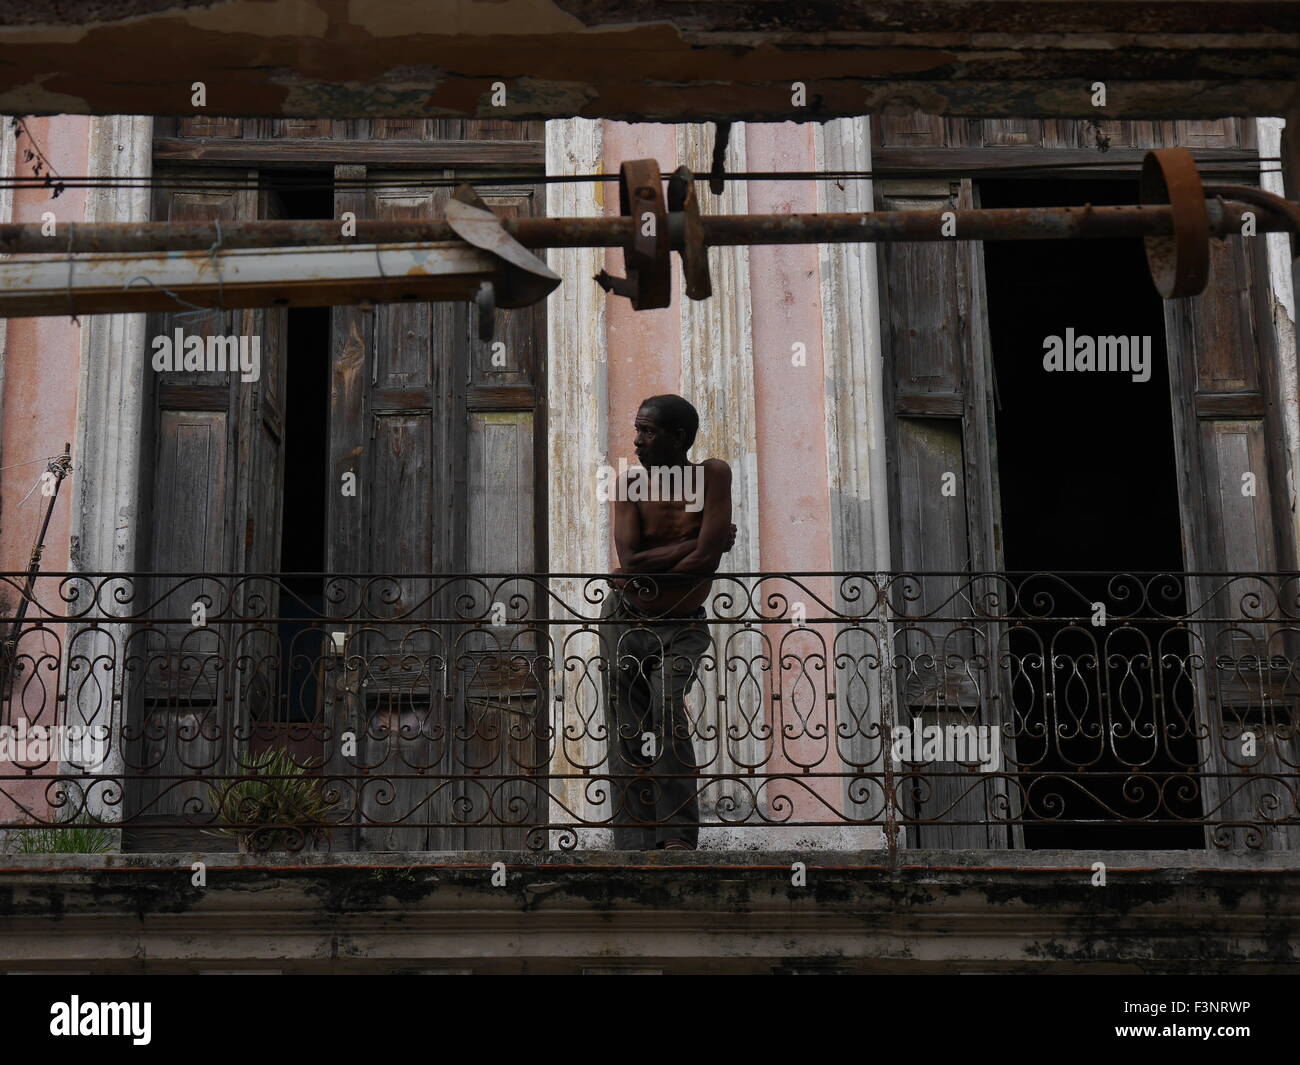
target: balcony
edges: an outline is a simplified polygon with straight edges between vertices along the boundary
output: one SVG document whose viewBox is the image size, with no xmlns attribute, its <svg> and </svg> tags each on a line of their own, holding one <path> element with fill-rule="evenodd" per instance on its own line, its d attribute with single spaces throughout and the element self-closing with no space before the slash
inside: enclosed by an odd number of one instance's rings
<svg viewBox="0 0 1300 1065">
<path fill-rule="evenodd" d="M 0 829 L 16 839 L 75 828 L 104 831 L 122 850 L 559 851 L 611 847 L 618 831 L 698 828 L 704 849 L 815 845 L 828 849 L 1300 849 L 1300 752 L 1294 718 L 1300 683 L 1300 574 L 780 573 L 718 575 L 706 604 L 707 646 L 697 657 L 677 655 L 665 622 L 606 617 L 611 588 L 604 575 L 40 574 L 0 574 L 0 632 L 8 641 L 1 666 Z M 652 686 L 682 668 L 687 767 L 671 767 L 672 731 L 653 721 L 624 737 L 644 758 L 610 770 L 609 680 Z M 663 815 L 665 794 L 685 797 Z"/>
</svg>

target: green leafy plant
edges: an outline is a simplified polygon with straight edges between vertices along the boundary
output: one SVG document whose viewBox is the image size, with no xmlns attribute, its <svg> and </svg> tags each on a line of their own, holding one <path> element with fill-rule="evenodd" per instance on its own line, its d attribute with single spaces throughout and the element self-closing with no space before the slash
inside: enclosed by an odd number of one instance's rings
<svg viewBox="0 0 1300 1065">
<path fill-rule="evenodd" d="M 93 826 L 83 814 L 80 818 L 65 825 L 17 832 L 17 854 L 45 854 L 66 853 L 89 854 L 105 853 L 113 848 L 114 834 L 111 830 Z"/>
<path fill-rule="evenodd" d="M 209 831 L 214 835 L 238 839 L 243 850 L 256 852 L 289 849 L 300 849 L 307 840 L 317 841 L 329 838 L 329 831 L 320 824 L 329 820 L 338 803 L 329 794 L 324 781 L 293 759 L 287 749 L 278 747 L 240 761 L 242 778 L 208 786 L 209 801 L 221 827 Z"/>
</svg>

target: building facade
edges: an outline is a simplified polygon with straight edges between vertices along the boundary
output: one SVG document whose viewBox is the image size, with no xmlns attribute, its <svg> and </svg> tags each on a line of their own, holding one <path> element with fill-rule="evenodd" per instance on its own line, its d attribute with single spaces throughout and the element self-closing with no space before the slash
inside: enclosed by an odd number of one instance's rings
<svg viewBox="0 0 1300 1065">
<path fill-rule="evenodd" d="M 13 890 L 34 899 L 51 883 L 81 931 L 51 932 L 38 906 L 15 924 L 17 968 L 67 966 L 77 934 L 107 944 L 110 916 L 95 885 L 216 934 L 250 914 L 215 901 L 254 887 L 302 919 L 290 934 L 267 925 L 230 955 L 233 967 L 509 970 L 512 935 L 578 929 L 573 946 L 524 950 L 516 968 L 679 971 L 1282 967 L 1295 959 L 1279 885 L 1297 874 L 1295 469 L 1300 443 L 1289 238 L 1260 232 L 1214 241 L 1203 295 L 1161 302 L 1137 241 L 979 242 L 716 247 L 709 251 L 714 296 L 693 302 L 676 272 L 671 307 L 638 312 L 588 279 L 622 269 L 621 253 L 581 248 L 547 253 L 563 283 L 543 305 L 498 313 L 493 339 L 479 339 L 470 308 L 445 303 L 174 312 L 1 322 L 0 611 L 16 642 L 4 723 L 104 725 L 110 740 L 101 764 L 11 759 L 0 808 L 13 847 L 27 824 L 110 824 L 110 856 L 24 860 Z M 468 179 L 499 213 L 569 217 L 620 213 L 614 183 L 547 181 L 563 174 L 612 174 L 631 158 L 708 171 L 713 126 L 598 121 L 301 120 L 58 116 L 5 133 L 4 174 L 30 173 L 33 141 L 54 173 L 154 179 L 149 185 L 0 191 L 0 221 L 85 221 L 438 218 L 453 180 Z M 599 470 L 632 461 L 632 421 L 642 398 L 681 393 L 702 417 L 693 456 L 730 463 L 737 534 L 710 599 L 711 650 L 689 695 L 702 821 L 701 849 L 681 867 L 609 850 L 615 810 L 605 756 L 599 612 L 615 556 Z M 1279 186 L 1279 120 L 1129 121 L 958 119 L 909 112 L 810 124 L 735 124 L 721 194 L 699 191 L 705 213 L 776 214 L 1136 203 L 1145 149 L 1190 147 L 1206 184 Z M 329 851 L 270 861 L 255 840 L 210 835 L 251 760 L 287 749 L 329 792 Z M 155 368 L 154 354 L 179 335 L 259 339 L 257 374 Z M 21 579 L 46 501 L 27 491 L 68 440 L 74 469 L 56 498 L 33 591 Z M 143 920 L 130 934 L 177 972 L 221 968 L 217 954 Z M 1238 936 L 1217 915 L 1233 885 L 1245 884 L 1253 930 Z M 491 932 L 457 937 L 444 922 L 465 907 L 490 909 Z M 204 889 L 179 884 L 196 854 L 231 871 Z M 321 834 L 291 828 L 270 850 L 324 849 Z M 682 914 L 656 946 L 635 929 L 675 909 Z M 983 921 L 994 933 L 954 946 L 945 933 Z M 1132 906 L 1162 922 L 1160 935 L 1135 930 Z M 403 912 L 424 937 L 397 949 Z M 128 954 L 107 945 L 103 965 L 126 968 Z M 770 171 L 841 175 L 772 181 Z M 747 914 L 716 933 L 719 912 Z"/>
</svg>

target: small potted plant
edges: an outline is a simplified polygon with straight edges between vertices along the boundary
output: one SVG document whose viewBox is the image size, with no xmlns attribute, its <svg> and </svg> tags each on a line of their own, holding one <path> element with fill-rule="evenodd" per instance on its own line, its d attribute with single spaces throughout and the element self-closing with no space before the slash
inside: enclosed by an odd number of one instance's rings
<svg viewBox="0 0 1300 1065">
<path fill-rule="evenodd" d="M 114 832 L 110 829 L 94 825 L 84 812 L 76 820 L 37 829 L 26 830 L 16 833 L 17 854 L 56 854 L 60 853 L 97 854 L 111 851 L 115 843 Z"/>
<path fill-rule="evenodd" d="M 213 835 L 237 838 L 241 852 L 256 853 L 279 850 L 328 849 L 330 830 L 321 823 L 331 820 L 338 800 L 329 794 L 325 780 L 312 772 L 312 767 L 299 764 L 285 747 L 276 747 L 240 760 L 243 776 L 220 785 L 209 785 L 208 796 L 216 820 L 222 827 L 210 830 Z"/>
</svg>

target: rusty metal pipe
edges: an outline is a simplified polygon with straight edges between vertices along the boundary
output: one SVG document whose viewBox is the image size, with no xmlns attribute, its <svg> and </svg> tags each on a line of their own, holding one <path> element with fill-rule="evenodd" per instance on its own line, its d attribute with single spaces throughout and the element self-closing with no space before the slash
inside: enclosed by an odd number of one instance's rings
<svg viewBox="0 0 1300 1065">
<path fill-rule="evenodd" d="M 1118 239 L 1168 235 L 1173 232 L 1173 212 L 1167 205 L 954 210 L 950 212 L 884 212 L 852 215 L 783 215 L 705 216 L 701 218 L 706 243 L 712 246 L 736 245 L 864 242 L 939 241 L 955 239 L 942 233 L 942 214 L 952 214 L 956 240 L 1017 240 Z M 1239 204 L 1207 202 L 1212 237 L 1240 234 L 1242 213 L 1249 209 Z M 1289 226 L 1280 217 L 1270 216 L 1257 221 L 1259 231 L 1287 230 Z"/>
<path fill-rule="evenodd" d="M 1279 213 L 1289 221 L 1291 230 L 1300 236 L 1300 205 L 1260 188 L 1237 185 L 1206 185 L 1203 190 L 1207 196 L 1216 196 L 1225 199 L 1238 199 L 1252 206 L 1265 208 L 1265 210 Z"/>
<path fill-rule="evenodd" d="M 0 253 L 127 253 L 372 244 L 393 244 L 460 241 L 446 220 L 357 220 L 354 236 L 343 237 L 341 224 L 335 220 L 270 220 L 220 223 L 220 231 L 213 222 L 61 223 L 54 236 L 43 235 L 41 223 L 0 224 Z M 542 218 L 502 219 L 503 228 L 527 247 L 619 247 L 634 234 L 632 219 L 600 218 Z"/>
<path fill-rule="evenodd" d="M 278 220 L 222 223 L 219 237 L 213 222 L 63 223 L 54 236 L 43 235 L 41 223 L 0 224 L 0 253 L 38 254 L 159 252 L 278 247 L 456 241 L 456 236 L 444 219 L 419 221 L 357 221 L 355 237 L 345 239 L 336 220 Z M 700 217 L 705 243 L 712 246 L 948 240 L 942 231 L 942 211 L 842 214 L 708 215 Z M 955 234 L 958 240 L 1030 240 L 1134 238 L 1172 234 L 1172 209 L 1157 205 L 954 210 Z M 502 219 L 502 227 L 522 245 L 531 248 L 626 247 L 634 235 L 633 219 L 616 217 Z M 1225 236 L 1240 232 L 1243 204 L 1209 200 L 1210 235 Z M 1258 231 L 1286 231 L 1290 226 L 1281 212 L 1266 212 L 1257 221 Z M 676 212 L 669 217 L 670 245 L 679 250 L 683 243 L 681 215 Z"/>
</svg>

